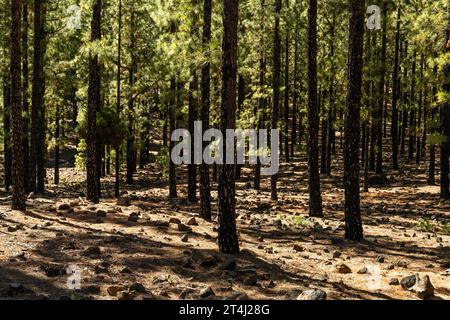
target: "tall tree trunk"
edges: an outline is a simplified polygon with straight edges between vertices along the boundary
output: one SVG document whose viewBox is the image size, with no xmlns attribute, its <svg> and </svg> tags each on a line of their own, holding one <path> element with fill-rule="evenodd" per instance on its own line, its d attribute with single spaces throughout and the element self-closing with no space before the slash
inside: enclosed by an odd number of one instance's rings
<svg viewBox="0 0 450 320">
<path fill-rule="evenodd" d="M 10 64 L 11 82 L 12 128 L 13 156 L 13 182 L 12 209 L 19 210 L 26 210 L 25 186 L 24 181 L 23 133 L 22 104 L 21 75 L 21 32 L 22 10 L 22 0 L 11 0 L 11 12 L 12 16 L 11 27 L 11 33 L 10 37 L 11 47 L 10 51 L 11 57 Z"/>
<path fill-rule="evenodd" d="M 237 90 L 238 94 L 237 99 L 237 108 L 236 117 L 238 120 L 243 109 L 246 93 L 246 82 L 244 77 L 241 73 L 238 76 L 238 82 L 237 86 L 238 86 Z M 241 176 L 241 169 L 243 165 L 241 164 L 237 164 L 237 152 L 235 155 L 236 167 L 235 172 L 236 170 L 236 180 L 240 180 Z"/>
<path fill-rule="evenodd" d="M 387 10 L 387 1 L 383 1 L 383 14 L 382 37 L 380 61 L 380 69 L 378 87 L 378 99 L 375 114 L 375 116 L 373 120 L 374 124 L 374 132 L 376 144 L 376 174 L 381 175 L 383 171 L 383 110 L 386 99 L 385 94 L 385 84 L 386 64 L 387 42 L 387 21 L 388 17 Z"/>
<path fill-rule="evenodd" d="M 118 9 L 118 40 L 117 53 L 118 57 L 117 58 L 117 84 L 116 105 L 116 111 L 118 116 L 120 117 L 121 109 L 121 57 L 122 35 L 122 0 L 119 0 Z M 120 142 L 115 147 L 115 197 L 118 198 L 120 194 Z"/>
<path fill-rule="evenodd" d="M 22 88 L 23 119 L 23 146 L 24 168 L 24 172 L 23 170 L 25 189 L 26 191 L 30 191 L 29 180 L 29 174 L 30 170 L 29 165 L 29 95 L 28 91 L 29 83 L 28 51 L 28 31 L 29 27 L 28 18 L 28 0 L 23 0 L 23 11 L 22 34 Z"/>
<path fill-rule="evenodd" d="M 263 129 L 263 120 L 265 113 L 265 109 L 267 98 L 263 96 L 265 83 L 266 64 L 265 57 L 265 47 L 261 46 L 260 50 L 259 65 L 259 88 L 261 96 L 259 97 L 257 106 L 255 108 L 255 114 L 257 117 L 257 129 L 259 130 Z M 259 151 L 257 161 L 255 168 L 254 183 L 254 190 L 260 190 L 261 176 L 261 163 L 259 157 Z M 264 41 L 264 36 L 265 0 L 260 1 L 261 8 L 260 27 L 261 31 L 260 35 L 262 44 Z M 259 135 L 257 137 L 257 143 L 256 147 L 259 149 L 260 146 Z"/>
<path fill-rule="evenodd" d="M 9 191 L 12 184 L 12 153 L 11 128 L 11 86 L 10 81 L 11 81 L 9 72 L 4 76 L 3 93 L 3 118 L 4 158 L 4 182 L 5 190 Z"/>
<path fill-rule="evenodd" d="M 226 136 L 226 130 L 235 128 L 236 95 L 237 59 L 237 36 L 238 14 L 239 0 L 224 0 L 223 19 L 223 27 L 224 29 L 222 51 L 222 95 L 221 118 L 221 130 L 224 137 Z M 218 220 L 219 224 L 218 233 L 218 238 L 219 250 L 223 253 L 234 254 L 239 252 L 239 242 L 236 228 L 235 213 L 235 166 L 231 164 L 223 164 L 220 169 L 218 193 Z M 223 156 L 226 160 L 227 150 L 225 143 L 223 149 Z"/>
<path fill-rule="evenodd" d="M 333 126 L 334 104 L 334 81 L 333 77 L 329 77 L 329 86 L 328 90 L 329 100 L 329 107 L 327 119 L 327 131 L 328 133 L 326 151 L 326 173 L 331 177 L 331 168 L 332 146 L 335 135 Z M 333 75 L 335 71 L 334 53 L 335 49 L 334 43 L 335 31 L 336 14 L 333 10 L 333 15 L 332 22 L 330 26 L 330 43 L 329 41 L 330 57 L 332 61 L 331 72 Z"/>
<path fill-rule="evenodd" d="M 418 115 L 417 121 L 416 136 L 416 164 L 419 164 L 421 160 L 422 150 L 421 134 L 424 130 L 425 132 L 425 127 L 426 125 L 424 124 L 424 128 L 422 131 L 422 115 L 423 103 L 424 99 L 423 94 L 424 90 L 423 89 L 424 85 L 423 81 L 424 71 L 424 55 L 422 52 L 421 56 L 420 65 L 420 78 L 419 85 L 420 87 L 419 92 Z M 427 121 L 425 120 L 424 119 L 424 123 Z"/>
<path fill-rule="evenodd" d="M 202 123 L 202 134 L 209 129 L 210 124 L 209 121 L 210 99 L 210 61 L 211 57 L 210 53 L 211 31 L 211 26 L 212 4 L 211 0 L 204 0 L 203 7 L 203 19 L 202 42 L 202 50 L 205 57 L 205 61 L 202 66 L 201 71 L 201 106 L 200 115 Z M 203 219 L 210 220 L 211 218 L 211 198 L 210 185 L 209 166 L 202 160 L 200 167 L 200 215 Z M 206 147 L 205 142 L 202 147 Z"/>
<path fill-rule="evenodd" d="M 98 167 L 99 162 L 97 157 L 101 156 L 96 152 L 98 151 L 96 129 L 97 131 L 96 121 L 97 111 L 99 110 L 101 101 L 100 96 L 101 79 L 100 78 L 100 67 L 97 54 L 89 53 L 89 79 L 88 96 L 87 119 L 87 137 L 86 141 L 87 149 L 87 160 L 86 164 L 87 176 L 87 200 L 88 200 L 94 203 L 99 203 L 99 194 L 100 186 L 98 182 L 99 177 L 98 176 L 99 172 Z M 95 0 L 92 9 L 91 32 L 91 43 L 101 39 L 101 14 L 102 0 Z"/>
<path fill-rule="evenodd" d="M 136 38 L 135 31 L 136 27 L 135 14 L 134 9 L 132 9 L 130 24 L 130 44 L 129 48 L 131 57 L 131 63 L 129 71 L 129 81 L 130 91 L 128 101 L 128 130 L 129 136 L 127 140 L 127 165 L 126 184 L 133 184 L 133 175 L 136 171 L 135 143 L 134 124 L 134 104 L 135 104 L 133 91 L 135 82 L 135 76 L 137 71 L 136 50 Z"/>
<path fill-rule="evenodd" d="M 398 163 L 398 111 L 397 106 L 399 89 L 398 86 L 399 62 L 399 53 L 400 31 L 400 27 L 401 23 L 400 18 L 400 6 L 397 12 L 397 26 L 395 38 L 394 68 L 393 75 L 393 86 L 392 109 L 392 120 L 391 129 L 392 147 L 392 151 L 393 169 L 396 170 L 399 168 Z"/>
<path fill-rule="evenodd" d="M 60 178 L 59 173 L 59 168 L 60 150 L 59 146 L 60 130 L 60 107 L 58 103 L 56 103 L 55 118 L 55 124 L 56 128 L 55 129 L 55 144 L 54 175 L 54 184 L 58 186 Z"/>
<path fill-rule="evenodd" d="M 298 70 L 299 54 L 298 27 L 298 23 L 296 23 L 295 31 L 294 55 L 294 64 L 293 87 L 293 98 L 292 119 L 291 140 L 290 149 L 290 153 L 292 159 L 294 156 L 295 149 L 297 142 L 297 124 L 298 102 Z"/>
<path fill-rule="evenodd" d="M 171 153 L 176 143 L 170 139 L 169 144 L 169 155 L 168 153 L 169 159 L 169 199 L 173 199 L 177 198 L 176 173 L 176 168 L 171 158 Z M 172 133 L 175 129 L 176 122 L 175 117 L 175 101 L 177 92 L 177 88 L 176 79 L 172 78 L 170 82 L 171 101 L 169 105 L 169 132 Z"/>
<path fill-rule="evenodd" d="M 433 140 L 430 143 L 430 155 L 428 173 L 428 184 L 430 185 L 434 185 L 435 183 L 435 172 L 436 146 Z M 434 123 L 436 111 L 436 109 L 431 108 L 431 116 L 430 114 L 431 122 L 430 134 L 435 134 L 437 131 L 436 125 Z M 435 103 L 437 91 L 436 83 L 434 81 L 432 89 L 432 95 L 431 104 Z M 436 65 L 433 69 L 433 74 L 435 78 L 436 78 L 438 71 L 438 69 Z"/>
<path fill-rule="evenodd" d="M 443 142 L 441 144 L 441 162 L 440 193 L 440 197 L 444 199 L 450 199 L 449 178 L 449 172 L 450 142 L 450 106 L 447 98 L 447 101 L 443 104 L 441 114 L 441 134 L 445 137 Z M 448 60 L 444 67 L 444 80 L 443 91 L 446 95 L 450 95 L 450 64 Z M 449 19 L 446 32 L 445 53 L 448 54 L 450 53 L 450 21 Z"/>
<path fill-rule="evenodd" d="M 408 65 L 405 63 L 403 70 L 402 95 L 403 108 L 402 112 L 401 131 L 401 137 L 400 154 L 403 155 L 405 154 L 406 131 L 408 127 L 408 111 L 405 107 L 409 105 L 408 88 L 407 89 L 408 76 Z M 405 41 L 404 45 L 404 49 L 403 53 L 401 57 L 401 61 L 406 61 L 408 54 L 408 41 Z M 398 87 L 401 88 L 401 86 Z"/>
<path fill-rule="evenodd" d="M 285 158 L 286 162 L 290 162 L 289 141 L 289 97 L 290 93 L 289 70 L 289 33 L 290 29 L 289 20 L 286 21 L 285 50 L 285 74 L 284 79 L 285 83 L 284 102 L 284 142 Z M 289 0 L 286 0 L 286 9 L 289 10 Z"/>
<path fill-rule="evenodd" d="M 272 122 L 271 129 L 278 129 L 279 111 L 280 98 L 281 68 L 281 49 L 280 26 L 280 16 L 282 4 L 281 0 L 275 0 L 275 18 L 274 31 L 273 54 L 273 81 Z M 278 200 L 277 187 L 278 174 L 271 175 L 271 200 L 276 201 Z M 271 152 L 278 152 L 278 150 L 271 150 Z"/>
<path fill-rule="evenodd" d="M 320 186 L 319 163 L 318 130 L 319 132 L 319 114 L 317 94 L 317 0 L 309 0 L 308 17 L 308 166 L 309 198 L 309 216 L 322 217 L 323 215 L 322 202 Z"/>
<path fill-rule="evenodd" d="M 411 85 L 410 104 L 412 108 L 410 112 L 409 134 L 408 147 L 408 160 L 411 161 L 414 159 L 414 152 L 416 132 L 415 119 L 416 115 L 415 110 L 415 104 L 416 100 L 415 96 L 416 82 L 416 52 L 414 49 L 413 57 L 411 77 Z"/>
<path fill-rule="evenodd" d="M 357 0 L 350 0 L 351 15 L 349 25 L 349 55 L 348 86 L 347 109 L 345 121 L 344 171 L 345 199 L 345 238 L 357 241 L 361 241 L 363 237 L 363 231 L 360 211 L 359 168 L 359 148 L 360 126 L 361 93 L 362 79 L 363 57 L 364 21 L 364 2 Z"/>
<path fill-rule="evenodd" d="M 319 109 L 321 109 L 322 118 L 321 121 L 321 143 L 320 148 L 321 146 L 320 167 L 320 173 L 322 174 L 326 174 L 327 172 L 326 166 L 327 162 L 326 155 L 327 157 L 327 150 L 328 128 L 328 123 L 327 119 L 328 113 L 326 109 L 325 102 L 325 95 L 324 91 L 320 91 L 319 96 Z"/>
<path fill-rule="evenodd" d="M 189 131 L 192 137 L 191 142 L 191 162 L 188 166 L 188 200 L 193 203 L 197 201 L 197 167 L 194 161 L 194 143 L 193 139 L 194 135 L 194 123 L 197 118 L 197 102 L 195 97 L 195 93 L 198 89 L 198 78 L 194 67 L 191 72 L 193 73 L 193 79 L 190 83 L 189 94 L 189 100 L 188 121 Z"/>
<path fill-rule="evenodd" d="M 32 120 L 30 168 L 30 178 L 32 190 L 43 194 L 45 190 L 45 179 L 46 173 L 45 162 L 46 148 L 45 129 L 46 125 L 45 120 L 45 107 L 44 103 L 45 89 L 45 79 L 44 68 L 46 49 L 46 33 L 45 29 L 46 19 L 46 10 L 47 0 L 38 1 L 34 1 L 34 47 L 33 68 L 32 91 L 32 107 L 31 118 Z"/>
</svg>

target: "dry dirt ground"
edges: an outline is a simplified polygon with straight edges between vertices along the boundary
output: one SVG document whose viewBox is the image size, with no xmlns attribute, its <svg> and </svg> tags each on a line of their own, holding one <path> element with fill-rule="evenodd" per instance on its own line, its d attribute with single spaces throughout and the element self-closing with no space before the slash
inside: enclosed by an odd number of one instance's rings
<svg viewBox="0 0 450 320">
<path fill-rule="evenodd" d="M 95 206 L 86 202 L 78 190 L 84 190 L 84 173 L 70 168 L 61 169 L 61 186 L 50 186 L 46 197 L 35 196 L 28 199 L 28 212 L 10 211 L 10 196 L 4 193 L 0 199 L 0 299 L 247 299 L 294 299 L 304 290 L 315 288 L 325 290 L 329 299 L 419 299 L 416 295 L 391 282 L 413 274 L 428 275 L 435 289 L 435 299 L 450 299 L 450 203 L 439 201 L 437 186 L 427 186 L 424 166 L 402 164 L 403 170 L 395 174 L 388 172 L 386 178 L 370 188 L 370 193 L 363 193 L 361 206 L 366 239 L 360 243 L 343 240 L 343 187 L 339 163 L 333 163 L 333 177 L 321 177 L 325 218 L 321 219 L 308 219 L 307 169 L 304 158 L 280 168 L 279 203 L 270 203 L 269 179 L 263 179 L 261 192 L 254 191 L 251 186 L 252 170 L 243 169 L 243 179 L 237 182 L 237 218 L 241 249 L 241 254 L 230 256 L 218 254 L 216 239 L 216 222 L 206 222 L 198 218 L 199 205 L 186 203 L 185 176 L 179 178 L 179 200 L 169 202 L 166 181 L 158 168 L 151 166 L 136 174 L 136 185 L 126 186 L 131 205 L 118 205 L 113 198 L 113 177 L 103 179 L 105 199 Z M 81 269 L 81 290 L 70 290 L 67 285 L 68 275 L 64 273 L 70 264 Z M 213 191 L 214 211 L 217 193 Z"/>
</svg>

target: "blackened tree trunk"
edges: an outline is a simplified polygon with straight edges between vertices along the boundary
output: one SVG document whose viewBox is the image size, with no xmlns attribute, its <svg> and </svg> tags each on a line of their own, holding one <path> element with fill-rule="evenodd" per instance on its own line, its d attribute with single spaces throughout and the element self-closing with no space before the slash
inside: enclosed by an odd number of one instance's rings
<svg viewBox="0 0 450 320">
<path fill-rule="evenodd" d="M 281 0 L 275 0 L 275 18 L 274 31 L 273 54 L 273 85 L 272 118 L 272 129 L 278 129 L 279 111 L 280 98 L 281 66 L 281 49 L 280 26 L 280 15 L 282 4 Z M 277 191 L 277 186 L 278 174 L 271 175 L 271 199 L 276 202 L 278 198 Z M 278 150 L 271 150 L 272 153 L 280 151 Z"/>
<path fill-rule="evenodd" d="M 29 180 L 29 170 L 30 172 L 29 163 L 29 95 L 28 91 L 29 81 L 28 53 L 28 31 L 29 27 L 28 18 L 28 0 L 23 0 L 23 10 L 22 33 L 22 87 L 23 121 L 23 146 L 24 168 L 24 172 L 23 170 L 25 189 L 26 191 L 30 191 Z"/>
<path fill-rule="evenodd" d="M 327 172 L 326 166 L 327 162 L 327 148 L 328 130 L 328 126 L 327 117 L 328 115 L 325 104 L 325 95 L 324 91 L 320 91 L 319 96 L 319 109 L 321 109 L 321 142 L 320 149 L 321 147 L 320 166 L 320 173 L 322 174 L 326 174 Z"/>
<path fill-rule="evenodd" d="M 23 173 L 24 169 L 23 144 L 23 130 L 22 107 L 21 76 L 21 32 L 22 10 L 22 5 L 21 0 L 12 0 L 11 3 L 11 33 L 10 37 L 11 47 L 10 51 L 11 57 L 10 64 L 11 82 L 12 128 L 13 154 L 13 182 L 12 209 L 19 210 L 26 210 L 26 203 L 24 177 Z"/>
<path fill-rule="evenodd" d="M 129 136 L 127 140 L 127 169 L 126 180 L 127 184 L 133 184 L 133 175 L 136 171 L 135 141 L 134 126 L 134 106 L 135 102 L 133 90 L 134 88 L 136 72 L 137 72 L 136 49 L 136 37 L 135 33 L 136 29 L 135 22 L 135 13 L 133 10 L 131 14 L 130 25 L 130 44 L 129 48 L 131 57 L 131 63 L 129 71 L 129 81 L 130 91 L 128 99 L 128 132 Z"/>
<path fill-rule="evenodd" d="M 224 0 L 223 23 L 224 32 L 223 36 L 222 55 L 222 95 L 221 118 L 221 131 L 225 138 L 226 130 L 235 128 L 236 94 L 237 60 L 237 36 L 238 12 L 239 0 Z M 231 164 L 225 164 L 220 167 L 218 194 L 219 201 L 218 206 L 218 220 L 219 224 L 218 233 L 218 238 L 219 250 L 223 253 L 234 254 L 239 252 L 239 242 L 236 228 L 235 213 L 235 166 Z M 223 157 L 226 159 L 227 152 L 234 152 L 234 150 L 227 150 L 225 143 L 223 149 Z"/>
<path fill-rule="evenodd" d="M 34 47 L 33 68 L 32 91 L 32 109 L 31 113 L 32 127 L 31 138 L 32 136 L 30 155 L 30 178 L 32 190 L 43 194 L 45 190 L 45 178 L 46 174 L 45 161 L 46 150 L 45 127 L 46 127 L 44 98 L 45 94 L 45 79 L 44 68 L 46 49 L 46 33 L 45 29 L 46 19 L 46 0 L 34 1 Z"/>
<path fill-rule="evenodd" d="M 435 169 L 436 163 L 435 165 L 436 155 L 436 146 L 434 142 L 435 141 L 431 141 L 430 146 L 430 153 L 428 173 L 428 184 L 431 185 L 435 185 Z M 431 108 L 431 120 L 430 125 L 431 123 L 430 133 L 434 135 L 437 131 L 436 125 L 434 123 L 436 111 L 436 108 Z M 432 97 L 431 104 L 435 102 L 436 95 L 437 91 L 436 83 L 433 83 L 432 92 Z M 433 69 L 433 74 L 435 78 L 436 78 L 438 71 L 438 69 L 436 65 Z"/>
<path fill-rule="evenodd" d="M 361 91 L 362 79 L 363 57 L 364 17 L 364 2 L 357 0 L 350 0 L 351 15 L 349 25 L 349 54 L 348 87 L 347 106 L 345 122 L 344 164 L 345 205 L 345 237 L 352 240 L 359 241 L 363 239 L 363 231 L 360 211 L 359 168 L 359 148 L 360 126 Z"/>
<path fill-rule="evenodd" d="M 205 61 L 202 66 L 201 71 L 201 106 L 200 115 L 202 123 L 202 128 L 203 132 L 209 129 L 210 91 L 210 61 L 211 57 L 210 53 L 211 31 L 211 26 L 212 4 L 211 0 L 204 0 L 203 7 L 203 19 L 202 42 L 202 50 L 205 57 Z M 210 220 L 211 218 L 211 200 L 210 185 L 209 168 L 207 164 L 202 161 L 200 168 L 200 215 L 203 219 Z M 205 142 L 203 147 L 206 147 Z"/>
<path fill-rule="evenodd" d="M 285 67 L 284 71 L 285 71 L 284 79 L 285 83 L 284 102 L 284 148 L 285 158 L 286 162 L 290 162 L 289 141 L 289 99 L 290 93 L 289 70 L 289 32 L 290 30 L 289 17 L 286 22 L 285 48 Z M 286 0 L 286 7 L 289 11 L 289 0 Z"/>
<path fill-rule="evenodd" d="M 327 119 L 327 131 L 328 133 L 326 149 L 326 166 L 325 170 L 327 175 L 331 176 L 331 166 L 332 148 L 335 137 L 334 127 L 333 127 L 335 104 L 334 92 L 335 88 L 334 81 L 333 77 L 330 77 L 329 82 L 328 94 L 329 96 L 329 107 Z M 335 70 L 334 54 L 335 50 L 334 40 L 335 34 L 336 13 L 334 11 L 332 21 L 330 28 L 330 40 L 329 45 L 330 53 L 330 57 L 332 61 L 331 69 L 331 73 L 334 74 Z"/>
<path fill-rule="evenodd" d="M 441 166 L 440 197 L 444 199 L 450 199 L 449 178 L 449 172 L 450 142 L 450 106 L 448 101 L 443 104 L 441 112 L 441 134 L 445 137 L 441 145 Z M 450 95 L 450 63 L 447 62 L 444 68 L 444 80 L 443 91 L 446 95 Z M 450 54 L 450 21 L 449 19 L 446 34 L 445 50 L 446 54 Z"/>
<path fill-rule="evenodd" d="M 320 186 L 319 163 L 318 130 L 319 132 L 319 114 L 317 94 L 317 0 L 309 0 L 308 17 L 308 166 L 309 198 L 309 216 L 323 217 L 322 201 Z"/>
<path fill-rule="evenodd" d="M 419 164 L 421 160 L 422 151 L 421 132 L 426 131 L 425 129 L 426 125 L 424 125 L 423 131 L 422 128 L 422 123 L 423 103 L 424 99 L 423 94 L 424 90 L 423 89 L 424 85 L 423 81 L 424 71 L 424 55 L 423 53 L 421 55 L 420 64 L 419 89 L 418 115 L 417 121 L 416 140 L 416 164 Z M 426 120 L 424 120 L 425 124 Z"/>
<path fill-rule="evenodd" d="M 383 0 L 383 12 L 382 37 L 380 61 L 380 69 L 378 87 L 378 99 L 373 121 L 374 127 L 374 132 L 376 144 L 376 174 L 381 175 L 383 171 L 383 110 L 385 102 L 385 85 L 386 63 L 387 41 L 387 2 Z"/>
<path fill-rule="evenodd" d="M 169 199 L 173 199 L 177 198 L 176 175 L 176 167 L 171 158 L 171 153 L 176 143 L 170 139 L 169 144 L 169 155 L 168 153 L 169 159 Z M 170 90 L 172 97 L 169 106 L 169 132 L 172 133 L 175 129 L 176 122 L 175 117 L 175 101 L 177 90 L 176 79 L 172 77 L 170 84 Z"/>
<path fill-rule="evenodd" d="M 5 190 L 9 191 L 12 184 L 12 161 L 11 128 L 11 91 L 10 76 L 8 71 L 4 77 L 3 92 L 3 122 L 4 154 L 4 182 Z"/>
<path fill-rule="evenodd" d="M 400 16 L 400 8 L 398 8 L 397 17 L 397 26 L 395 38 L 394 68 L 393 75 L 393 82 L 392 113 L 391 135 L 392 141 L 392 153 L 393 169 L 396 170 L 399 168 L 398 163 L 398 112 L 397 106 L 399 89 L 398 86 L 399 60 L 399 53 L 400 31 L 400 23 L 401 25 Z"/>
<path fill-rule="evenodd" d="M 60 130 L 60 107 L 58 103 L 56 104 L 55 117 L 55 151 L 54 168 L 54 184 L 58 186 L 60 178 L 59 171 L 60 148 L 59 146 Z"/>
<path fill-rule="evenodd" d="M 243 109 L 246 93 L 246 82 L 244 77 L 242 74 L 238 74 L 238 82 L 237 86 L 238 86 L 237 90 L 238 94 L 237 99 L 237 107 L 236 118 L 238 119 Z M 240 180 L 241 176 L 241 170 L 243 166 L 242 164 L 237 164 L 237 152 L 235 156 L 236 164 L 236 170 L 235 168 L 236 173 L 235 178 L 236 176 L 236 180 Z"/>
<path fill-rule="evenodd" d="M 297 142 L 297 124 L 298 102 L 298 72 L 299 54 L 298 27 L 298 23 L 296 23 L 294 43 L 294 61 L 293 90 L 293 99 L 292 118 L 291 141 L 290 148 L 291 158 L 293 158 L 295 149 Z"/>
<path fill-rule="evenodd" d="M 265 51 L 265 47 L 261 46 L 260 50 L 259 65 L 259 89 L 261 90 L 261 96 L 259 97 L 257 106 L 255 108 L 255 114 L 257 117 L 257 130 L 263 129 L 263 125 L 267 98 L 262 95 L 264 91 L 265 81 L 266 64 Z M 260 190 L 261 178 L 261 163 L 259 157 L 259 151 L 257 161 L 255 168 L 254 185 L 254 190 Z M 264 40 L 264 20 L 265 16 L 264 12 L 265 0 L 261 0 L 261 11 L 260 24 L 261 34 L 260 32 L 261 40 L 262 44 Z M 258 151 L 260 146 L 259 136 L 257 136 L 257 145 Z"/>
<path fill-rule="evenodd" d="M 191 203 L 197 202 L 197 167 L 194 161 L 194 143 L 193 139 L 194 135 L 194 123 L 197 118 L 197 103 L 195 95 L 198 89 L 198 79 L 195 68 L 192 68 L 193 78 L 190 83 L 189 94 L 189 100 L 188 121 L 189 131 L 192 137 L 191 142 L 191 162 L 188 166 L 188 201 L 193 202 Z"/>
<path fill-rule="evenodd" d="M 404 155 L 405 151 L 406 131 L 408 127 L 408 111 L 405 106 L 409 105 L 408 89 L 407 85 L 408 75 L 408 66 L 405 62 L 403 69 L 402 85 L 397 87 L 402 91 L 400 96 L 402 97 L 401 100 L 403 103 L 402 117 L 400 134 L 400 155 Z M 404 41 L 404 50 L 400 60 L 405 61 L 408 55 L 408 41 Z"/>
<path fill-rule="evenodd" d="M 409 134 L 408 147 L 408 160 L 411 161 L 414 159 L 414 152 L 415 144 L 416 130 L 415 121 L 416 115 L 415 104 L 416 100 L 415 96 L 416 84 L 416 58 L 417 54 L 414 49 L 413 57 L 411 77 L 411 86 L 410 101 L 412 108 L 410 112 L 410 118 L 408 134 Z"/>
<path fill-rule="evenodd" d="M 96 121 L 97 111 L 100 107 L 100 67 L 97 54 L 89 53 L 89 79 L 88 96 L 87 119 L 87 136 L 86 140 L 87 154 L 86 171 L 87 169 L 87 199 L 94 203 L 98 203 L 100 186 L 98 182 L 99 177 L 98 176 L 99 172 L 98 167 L 99 162 L 98 160 L 99 154 L 97 154 L 97 140 L 96 129 L 97 131 Z M 101 12 L 102 0 L 96 0 L 93 5 L 92 9 L 91 32 L 91 42 L 95 42 L 101 38 Z"/>
<path fill-rule="evenodd" d="M 116 105 L 116 112 L 120 117 L 121 109 L 121 55 L 122 33 L 122 0 L 119 0 L 118 9 L 118 40 L 117 55 L 118 53 L 117 62 L 117 84 Z M 115 147 L 115 197 L 118 198 L 120 194 L 120 142 Z"/>
</svg>

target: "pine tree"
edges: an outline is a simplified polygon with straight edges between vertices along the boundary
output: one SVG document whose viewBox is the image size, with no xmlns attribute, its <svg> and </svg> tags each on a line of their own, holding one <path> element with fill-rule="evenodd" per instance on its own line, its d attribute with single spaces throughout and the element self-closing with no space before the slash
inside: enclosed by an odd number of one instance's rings
<svg viewBox="0 0 450 320">
<path fill-rule="evenodd" d="M 359 241 L 363 238 L 363 232 L 360 212 L 359 167 L 359 148 L 360 126 L 361 93 L 362 79 L 363 57 L 364 21 L 364 2 L 357 0 L 350 0 L 351 15 L 349 25 L 349 38 L 348 83 L 347 106 L 345 121 L 344 165 L 345 205 L 345 237 L 352 240 Z"/>
<path fill-rule="evenodd" d="M 226 136 L 226 129 L 235 129 L 235 122 L 237 82 L 237 36 L 238 14 L 239 0 L 224 0 L 223 17 L 223 29 L 224 27 L 222 50 L 222 86 L 221 125 L 221 130 L 224 137 Z M 239 244 L 236 227 L 235 214 L 235 165 L 229 164 L 225 164 L 220 166 L 218 193 L 219 204 L 218 205 L 218 219 L 219 223 L 218 234 L 219 251 L 225 253 L 234 254 L 239 252 Z M 226 159 L 227 151 L 226 144 L 223 145 L 223 158 Z"/>
<path fill-rule="evenodd" d="M 309 0 L 308 17 L 308 166 L 309 198 L 309 215 L 317 217 L 323 216 L 322 202 L 320 186 L 319 163 L 318 130 L 319 132 L 319 111 L 317 91 L 317 0 Z"/>
</svg>

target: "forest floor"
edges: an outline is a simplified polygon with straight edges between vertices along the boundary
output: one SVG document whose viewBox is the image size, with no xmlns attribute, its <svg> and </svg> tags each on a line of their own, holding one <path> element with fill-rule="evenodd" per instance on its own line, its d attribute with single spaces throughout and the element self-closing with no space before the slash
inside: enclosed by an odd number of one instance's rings
<svg viewBox="0 0 450 320">
<path fill-rule="evenodd" d="M 439 187 L 426 185 L 426 166 L 403 163 L 401 172 L 387 172 L 386 178 L 371 187 L 368 193 L 363 193 L 361 206 L 365 237 L 361 244 L 344 240 L 342 163 L 334 162 L 332 177 L 322 176 L 322 191 L 325 218 L 308 218 L 307 168 L 305 157 L 280 167 L 278 204 L 270 201 L 270 178 L 263 179 L 261 192 L 252 189 L 252 170 L 244 168 L 242 178 L 237 184 L 237 219 L 242 253 L 230 256 L 218 253 L 216 241 L 216 216 L 212 223 L 198 219 L 199 205 L 187 203 L 185 177 L 179 177 L 179 200 L 169 201 L 166 180 L 157 167 L 150 166 L 136 173 L 136 184 L 126 186 L 131 204 L 118 205 L 113 197 L 113 177 L 103 179 L 104 197 L 99 205 L 92 205 L 83 200 L 80 190 L 84 190 L 85 173 L 72 168 L 61 168 L 61 185 L 50 186 L 47 195 L 28 198 L 28 212 L 11 211 L 11 197 L 4 193 L 0 199 L 0 299 L 247 299 L 295 299 L 304 290 L 315 288 L 325 290 L 329 299 L 419 299 L 415 294 L 404 289 L 393 280 L 416 274 L 428 275 L 435 289 L 435 299 L 450 299 L 450 202 L 439 201 Z M 65 270 L 71 264 L 81 269 L 81 290 L 73 291 L 68 288 Z M 216 184 L 213 183 L 213 212 L 216 212 Z"/>
</svg>

